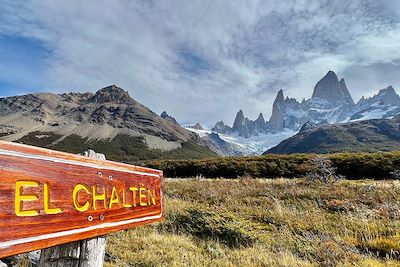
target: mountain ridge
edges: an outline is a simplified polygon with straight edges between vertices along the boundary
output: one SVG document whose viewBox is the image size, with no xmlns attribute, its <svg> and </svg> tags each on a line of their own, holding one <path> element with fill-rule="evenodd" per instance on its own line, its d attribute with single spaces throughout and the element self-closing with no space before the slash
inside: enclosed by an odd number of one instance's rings
<svg viewBox="0 0 400 267">
<path fill-rule="evenodd" d="M 154 150 L 150 155 L 161 155 L 166 156 L 166 152 L 182 149 L 186 143 L 191 143 L 199 151 L 205 155 L 216 156 L 201 141 L 198 135 L 183 128 L 171 117 L 161 117 L 131 97 L 128 92 L 115 85 L 110 85 L 99 90 L 95 93 L 67 93 L 61 94 L 41 93 L 10 97 L 0 98 L 0 135 L 2 139 L 10 141 L 23 141 L 45 145 L 44 139 L 52 142 L 47 145 L 55 147 L 59 144 L 75 142 L 74 147 L 80 147 L 76 144 L 80 142 L 83 148 L 85 143 L 102 143 L 106 146 L 111 144 L 119 136 L 125 136 L 132 139 L 132 143 L 143 149 Z M 140 152 L 128 151 L 133 155 L 138 155 Z M 120 141 L 119 149 L 124 149 Z M 155 150 L 160 151 L 155 154 Z"/>
<path fill-rule="evenodd" d="M 276 146 L 268 150 L 263 154 L 281 154 L 304 153 L 325 153 L 348 152 L 369 152 L 392 151 L 398 151 L 400 146 L 400 114 L 391 119 L 374 119 L 336 124 L 304 125 L 301 131 L 295 135 L 283 141 Z"/>
</svg>

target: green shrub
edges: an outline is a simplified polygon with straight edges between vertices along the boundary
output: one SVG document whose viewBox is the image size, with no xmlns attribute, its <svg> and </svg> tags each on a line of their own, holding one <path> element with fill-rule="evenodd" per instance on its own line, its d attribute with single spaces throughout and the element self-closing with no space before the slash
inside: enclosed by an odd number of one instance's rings
<svg viewBox="0 0 400 267">
<path fill-rule="evenodd" d="M 142 165 L 163 170 L 166 177 L 194 177 L 198 175 L 209 178 L 216 178 L 220 177 L 233 178 L 248 176 L 262 178 L 288 177 L 288 178 L 305 176 L 313 170 L 313 160 L 318 155 L 312 154 L 294 154 L 290 155 L 271 155 L 248 157 L 236 157 L 214 158 L 199 160 L 164 160 L 146 162 Z M 375 179 L 388 179 L 393 178 L 392 173 L 396 170 L 400 169 L 400 152 L 382 152 L 378 153 L 343 153 L 323 155 L 332 162 L 332 167 L 336 168 L 336 173 L 350 179 L 370 178 Z"/>
</svg>

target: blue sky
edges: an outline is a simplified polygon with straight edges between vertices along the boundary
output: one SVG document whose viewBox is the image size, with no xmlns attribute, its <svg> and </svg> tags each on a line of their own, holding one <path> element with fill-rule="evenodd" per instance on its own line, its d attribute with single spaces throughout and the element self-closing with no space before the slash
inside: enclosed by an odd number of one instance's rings
<svg viewBox="0 0 400 267">
<path fill-rule="evenodd" d="M 255 119 L 260 111 L 269 119 L 273 100 L 278 90 L 282 88 L 286 95 L 300 99 L 310 97 L 315 83 L 329 70 L 333 70 L 346 80 L 349 89 L 356 102 L 362 95 L 371 96 L 382 88 L 392 84 L 400 92 L 400 1 L 392 0 L 374 1 L 370 0 L 334 1 L 306 0 L 289 1 L 181 0 L 152 1 L 148 0 L 135 1 L 119 0 L 112 1 L 92 0 L 83 1 L 67 0 L 54 1 L 50 0 L 26 1 L 6 0 L 0 2 L 0 96 L 6 96 L 36 92 L 47 92 L 94 91 L 111 84 L 116 84 L 129 91 L 132 97 L 159 113 L 165 110 L 183 124 L 199 121 L 210 127 L 219 119 L 231 124 L 237 111 L 242 108 L 246 116 Z"/>
<path fill-rule="evenodd" d="M 31 92 L 35 89 L 39 88 L 44 85 L 41 84 L 40 77 L 44 75 L 45 68 L 45 60 L 47 55 L 49 55 L 49 51 L 41 42 L 34 39 L 13 35 L 2 35 L 0 38 L 0 50 L 2 51 L 0 54 L 0 95 L 12 95 Z"/>
</svg>

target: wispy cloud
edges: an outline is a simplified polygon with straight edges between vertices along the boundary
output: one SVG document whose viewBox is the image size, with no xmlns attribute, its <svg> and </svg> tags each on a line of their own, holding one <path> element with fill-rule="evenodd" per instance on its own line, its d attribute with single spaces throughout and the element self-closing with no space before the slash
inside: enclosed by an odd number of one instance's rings
<svg viewBox="0 0 400 267">
<path fill-rule="evenodd" d="M 94 91 L 106 85 L 116 83 L 130 91 L 132 96 L 157 112 L 165 109 L 183 123 L 200 121 L 209 125 L 220 119 L 231 123 L 237 110 L 241 107 L 249 117 L 256 117 L 260 111 L 268 117 L 276 92 L 282 88 L 291 96 L 299 98 L 310 96 L 314 83 L 330 69 L 335 70 L 348 81 L 348 85 L 356 99 L 390 83 L 400 88 L 400 75 L 386 75 L 397 71 L 400 58 L 400 17 L 398 1 L 324 1 L 312 0 L 279 2 L 275 1 L 144 1 L 54 1 L 50 0 L 34 1 L 4 1 L 0 7 L 0 50 L 6 51 L 7 57 L 0 55 L 0 95 L 12 94 L 9 88 L 14 92 L 29 88 L 51 91 L 87 90 Z M 1 41 L 14 39 L 26 40 L 10 46 Z M 21 46 L 25 53 L 19 52 Z"/>
</svg>

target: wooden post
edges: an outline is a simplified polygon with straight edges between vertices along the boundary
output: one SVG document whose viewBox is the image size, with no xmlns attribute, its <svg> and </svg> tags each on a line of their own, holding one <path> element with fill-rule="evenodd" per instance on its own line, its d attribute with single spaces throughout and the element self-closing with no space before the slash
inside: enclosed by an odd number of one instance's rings
<svg viewBox="0 0 400 267">
<path fill-rule="evenodd" d="M 41 251 L 41 254 L 39 266 L 43 267 L 98 267 L 103 266 L 106 242 L 106 237 L 102 236 L 84 240 L 61 245 L 48 248 Z"/>
<path fill-rule="evenodd" d="M 106 243 L 106 239 L 105 235 L 100 237 L 97 237 L 80 241 L 73 242 L 44 249 L 41 250 L 41 253 L 39 265 L 41 267 L 99 267 L 104 265 L 104 259 Z M 105 156 L 102 154 L 96 153 L 92 150 L 88 150 L 83 155 L 88 157 L 105 160 Z"/>
</svg>

